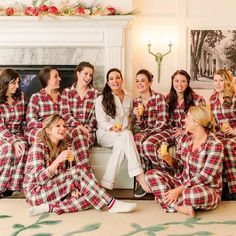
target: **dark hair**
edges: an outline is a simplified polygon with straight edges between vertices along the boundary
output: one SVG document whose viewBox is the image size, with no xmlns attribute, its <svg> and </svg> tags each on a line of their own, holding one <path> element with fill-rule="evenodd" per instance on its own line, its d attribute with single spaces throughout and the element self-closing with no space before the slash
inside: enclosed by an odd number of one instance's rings
<svg viewBox="0 0 236 236">
<path fill-rule="evenodd" d="M 136 73 L 136 77 L 141 74 L 146 76 L 149 82 L 152 82 L 153 80 L 153 74 L 147 70 L 146 69 L 142 69 L 140 70 Z M 149 90 L 150 96 L 152 92 L 151 88 L 150 87 Z"/>
<path fill-rule="evenodd" d="M 143 74 L 147 76 L 145 77 L 147 77 L 149 82 L 152 82 L 153 80 L 153 74 L 147 70 L 146 69 L 143 69 L 139 70 L 136 74 L 136 76 L 140 74 Z"/>
<path fill-rule="evenodd" d="M 8 88 L 10 82 L 14 82 L 18 77 L 20 80 L 20 77 L 18 73 L 14 70 L 10 68 L 7 68 L 3 70 L 0 75 L 0 104 L 1 104 L 7 101 L 7 97 L 6 95 Z M 18 87 L 14 95 L 13 94 L 13 99 L 17 99 L 20 98 L 21 94 L 21 91 L 19 87 Z"/>
<path fill-rule="evenodd" d="M 57 70 L 55 71 L 59 72 L 57 68 L 53 66 L 45 66 L 45 67 L 41 69 L 38 75 L 38 77 L 41 83 L 43 88 L 45 88 L 48 84 L 48 82 L 50 78 L 50 72 L 53 70 Z"/>
<path fill-rule="evenodd" d="M 169 109 L 169 114 L 171 115 L 173 112 L 176 106 L 178 99 L 178 97 L 173 85 L 173 81 L 176 75 L 181 75 L 185 77 L 186 77 L 187 81 L 187 87 L 184 92 L 184 102 L 185 106 L 184 111 L 187 113 L 190 106 L 196 105 L 194 104 L 193 93 L 194 93 L 192 89 L 189 84 L 190 84 L 191 77 L 190 76 L 186 71 L 182 70 L 177 70 L 171 77 L 172 82 L 170 91 L 169 96 L 169 103 L 168 101 Z"/>
<path fill-rule="evenodd" d="M 116 107 L 113 94 L 112 95 L 112 91 L 107 82 L 108 82 L 109 78 L 109 74 L 113 72 L 118 72 L 122 80 L 122 75 L 121 71 L 117 68 L 113 68 L 109 70 L 106 75 L 106 83 L 102 93 L 103 97 L 102 103 L 105 113 L 113 118 L 115 118 L 116 114 Z"/>
<path fill-rule="evenodd" d="M 74 76 L 77 83 L 78 78 L 77 76 L 77 72 L 81 72 L 85 67 L 91 68 L 94 72 L 94 67 L 91 63 L 83 61 L 84 62 L 80 62 L 76 67 L 74 71 Z M 92 79 L 88 85 L 89 87 L 93 87 L 93 77 Z"/>
</svg>

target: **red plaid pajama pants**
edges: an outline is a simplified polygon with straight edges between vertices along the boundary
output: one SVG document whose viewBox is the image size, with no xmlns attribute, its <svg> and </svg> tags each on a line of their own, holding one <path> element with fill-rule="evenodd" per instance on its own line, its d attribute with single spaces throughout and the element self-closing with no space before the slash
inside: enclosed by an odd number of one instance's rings
<svg viewBox="0 0 236 236">
<path fill-rule="evenodd" d="M 89 137 L 83 133 L 80 129 L 74 128 L 69 128 L 68 131 L 69 138 L 69 142 L 72 146 L 73 149 L 75 153 L 75 158 L 76 164 L 83 165 L 91 167 L 89 157 L 89 150 L 92 145 L 94 142 L 94 138 L 92 134 L 89 134 Z"/>
<path fill-rule="evenodd" d="M 4 192 L 5 190 L 9 190 L 18 191 L 22 190 L 22 186 L 24 175 L 24 171 L 25 165 L 27 158 L 28 145 L 25 140 L 21 137 L 18 137 L 18 139 L 23 145 L 23 153 L 20 157 L 16 157 L 15 151 L 13 145 L 1 139 L 0 142 L 0 193 Z"/>
<path fill-rule="evenodd" d="M 218 136 L 218 137 L 224 145 L 224 151 L 223 170 L 223 182 L 228 184 L 229 192 L 232 193 L 236 193 L 236 138 L 235 136 L 231 138 L 225 138 L 221 136 Z"/>
<path fill-rule="evenodd" d="M 178 206 L 188 205 L 193 207 L 195 209 L 202 209 L 207 210 L 216 208 L 219 203 L 221 198 L 219 194 L 211 188 L 207 186 L 199 185 L 194 186 L 187 188 L 180 194 L 178 199 L 176 203 L 173 203 L 169 205 L 166 204 L 164 199 L 165 199 L 164 193 L 181 185 L 183 183 L 177 179 L 173 176 L 169 175 L 168 173 L 157 170 L 150 170 L 146 172 L 146 178 L 150 186 L 152 191 L 155 196 L 156 201 L 158 201 L 166 212 L 175 212 Z"/>
<path fill-rule="evenodd" d="M 173 137 L 172 139 L 170 130 L 166 130 L 159 133 L 153 134 L 143 133 L 139 133 L 134 136 L 135 143 L 140 156 L 141 161 L 144 169 L 146 170 L 151 169 L 161 169 L 161 160 L 158 154 L 158 151 L 163 141 L 164 142 L 165 142 L 169 144 L 169 145 L 173 143 Z"/>
<path fill-rule="evenodd" d="M 107 206 L 112 199 L 100 185 L 99 185 L 91 171 L 86 168 L 77 165 L 58 175 L 53 177 L 43 185 L 28 186 L 25 190 L 26 197 L 29 204 L 34 205 L 40 205 L 44 203 L 49 203 L 55 213 L 59 214 L 69 212 L 73 212 L 82 211 L 91 208 L 92 206 L 97 209 L 101 209 L 105 206 Z M 78 197 L 71 196 L 71 192 L 76 189 L 77 189 L 79 193 Z"/>
</svg>

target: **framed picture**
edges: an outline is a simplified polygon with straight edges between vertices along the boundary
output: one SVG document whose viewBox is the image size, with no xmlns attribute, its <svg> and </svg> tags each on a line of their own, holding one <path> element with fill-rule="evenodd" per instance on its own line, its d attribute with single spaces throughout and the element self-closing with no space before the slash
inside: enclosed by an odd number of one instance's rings
<svg viewBox="0 0 236 236">
<path fill-rule="evenodd" d="M 191 82 L 191 87 L 197 89 L 213 89 L 213 76 L 215 71 L 219 69 L 226 68 L 230 70 L 236 76 L 236 30 L 198 30 L 191 29 L 190 32 L 190 73 L 192 81 Z"/>
</svg>

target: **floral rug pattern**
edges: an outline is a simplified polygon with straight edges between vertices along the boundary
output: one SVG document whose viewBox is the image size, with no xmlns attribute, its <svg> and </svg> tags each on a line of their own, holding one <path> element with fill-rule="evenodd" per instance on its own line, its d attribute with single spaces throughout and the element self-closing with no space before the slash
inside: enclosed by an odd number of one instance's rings
<svg viewBox="0 0 236 236">
<path fill-rule="evenodd" d="M 0 235 L 13 236 L 21 235 L 44 236 L 60 235 L 64 236 L 85 235 L 116 235 L 125 236 L 138 235 L 136 236 L 144 235 L 153 236 L 158 235 L 175 236 L 210 235 L 218 235 L 231 236 L 235 235 L 236 227 L 236 216 L 235 212 L 236 208 L 236 202 L 224 202 L 220 207 L 215 210 L 207 212 L 197 212 L 197 216 L 194 218 L 181 215 L 164 213 L 158 205 L 152 201 L 137 201 L 140 208 L 137 212 L 126 214 L 110 214 L 106 212 L 91 210 L 84 212 L 69 214 L 65 214 L 58 216 L 55 214 L 45 214 L 33 217 L 29 217 L 24 213 L 22 215 L 22 210 L 26 204 L 23 200 L 13 201 L 14 208 L 1 203 L 5 200 L 0 200 Z M 118 227 L 114 226 L 119 225 L 124 228 L 123 233 L 119 233 Z M 110 221 L 111 227 L 109 230 L 105 229 L 105 225 L 109 224 Z M 74 220 L 71 225 L 68 225 L 68 217 L 70 221 Z M 133 217 L 135 213 L 137 217 Z M 94 217 L 90 217 L 93 215 L 97 215 Z M 98 215 L 102 215 L 101 219 Z M 8 204 L 11 202 L 7 200 Z M 156 220 L 152 221 L 154 217 Z M 82 217 L 84 221 L 82 223 Z M 2 231 L 3 227 L 5 231 Z M 17 208 L 19 206 L 19 211 Z M 155 205 L 157 209 L 154 208 Z M 153 212 L 150 211 L 151 208 Z"/>
</svg>

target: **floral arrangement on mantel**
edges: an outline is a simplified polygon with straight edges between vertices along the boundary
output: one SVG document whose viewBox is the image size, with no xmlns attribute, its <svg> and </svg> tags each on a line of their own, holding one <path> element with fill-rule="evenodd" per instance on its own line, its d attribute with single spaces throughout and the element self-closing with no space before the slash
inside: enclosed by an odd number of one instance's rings
<svg viewBox="0 0 236 236">
<path fill-rule="evenodd" d="M 18 3 L 15 4 L 5 8 L 0 6 L 0 16 L 36 16 L 40 17 L 45 16 L 87 16 L 100 16 L 123 15 L 132 15 L 137 13 L 136 10 L 129 12 L 123 12 L 111 6 L 104 7 L 99 4 L 94 4 L 91 6 L 87 6 L 78 2 L 71 4 L 69 0 L 63 0 L 59 6 L 57 6 L 50 0 L 33 0 L 31 5 L 27 5 Z"/>
</svg>

